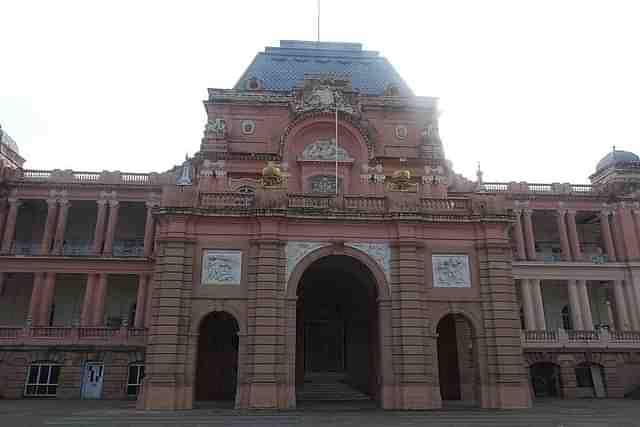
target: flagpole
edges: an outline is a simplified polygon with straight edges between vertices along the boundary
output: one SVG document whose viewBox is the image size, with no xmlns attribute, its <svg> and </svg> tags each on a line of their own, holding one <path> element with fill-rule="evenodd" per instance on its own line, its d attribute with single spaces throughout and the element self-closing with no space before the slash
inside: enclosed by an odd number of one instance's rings
<svg viewBox="0 0 640 427">
<path fill-rule="evenodd" d="M 336 101 L 335 110 L 335 165 L 336 187 L 336 196 L 337 196 L 339 192 L 338 167 L 338 105 Z"/>
<path fill-rule="evenodd" d="M 320 40 L 320 0 L 317 0 L 317 41 L 319 44 Z"/>
</svg>

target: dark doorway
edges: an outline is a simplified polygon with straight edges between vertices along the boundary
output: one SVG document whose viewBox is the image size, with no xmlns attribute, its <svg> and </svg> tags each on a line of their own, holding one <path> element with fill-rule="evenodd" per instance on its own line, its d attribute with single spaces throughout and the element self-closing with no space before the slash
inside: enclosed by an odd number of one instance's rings
<svg viewBox="0 0 640 427">
<path fill-rule="evenodd" d="M 359 261 L 351 257 L 334 255 L 319 259 L 305 271 L 298 286 L 296 376 L 298 400 L 354 400 L 360 398 L 376 398 L 378 393 L 379 339 L 375 281 L 369 269 Z"/>
<path fill-rule="evenodd" d="M 234 317 L 224 312 L 213 312 L 205 317 L 201 323 L 199 332 L 196 379 L 195 399 L 199 401 L 225 401 L 234 400 L 236 389 L 238 354 L 238 324 Z"/>
<path fill-rule="evenodd" d="M 474 351 L 472 327 L 470 323 L 464 316 L 457 314 L 448 314 L 439 321 L 437 328 L 437 347 L 439 382 L 442 401 L 460 401 L 466 404 L 478 404 L 478 396 L 479 374 Z"/>
<path fill-rule="evenodd" d="M 555 397 L 559 397 L 560 389 L 560 369 L 558 365 L 550 362 L 540 362 L 530 365 L 530 375 L 535 398 Z"/>
</svg>

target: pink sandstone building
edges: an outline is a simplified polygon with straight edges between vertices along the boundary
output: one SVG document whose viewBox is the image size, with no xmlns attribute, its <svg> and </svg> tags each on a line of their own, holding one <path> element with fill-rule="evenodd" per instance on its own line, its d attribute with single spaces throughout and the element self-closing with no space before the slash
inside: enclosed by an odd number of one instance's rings
<svg viewBox="0 0 640 427">
<path fill-rule="evenodd" d="M 135 399 L 146 409 L 187 409 L 204 400 L 228 400 L 239 408 L 292 408 L 304 401 L 323 399 L 371 399 L 384 409 L 431 409 L 455 400 L 485 408 L 522 408 L 541 397 L 622 397 L 640 387 L 640 157 L 615 149 L 598 162 L 589 184 L 489 183 L 455 174 L 438 133 L 438 99 L 415 95 L 386 59 L 353 43 L 285 41 L 258 54 L 232 89 L 209 89 L 204 105 L 208 118 L 198 152 L 164 174 L 25 169 L 16 144 L 0 129 L 0 396 L 4 398 L 53 397 L 64 399 Z"/>
</svg>

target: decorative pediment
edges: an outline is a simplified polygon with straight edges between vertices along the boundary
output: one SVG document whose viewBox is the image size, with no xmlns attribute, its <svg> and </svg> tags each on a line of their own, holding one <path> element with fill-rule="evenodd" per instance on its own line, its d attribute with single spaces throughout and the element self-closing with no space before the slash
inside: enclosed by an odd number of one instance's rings
<svg viewBox="0 0 640 427">
<path fill-rule="evenodd" d="M 291 106 L 294 113 L 299 114 L 309 112 L 335 112 L 336 108 L 340 112 L 351 114 L 358 114 L 359 110 L 355 96 L 350 91 L 350 86 L 349 81 L 330 78 L 309 78 L 305 80 L 305 85 L 295 95 L 295 99 Z"/>
<path fill-rule="evenodd" d="M 328 139 L 322 139 L 310 144 L 306 146 L 301 156 L 301 160 L 316 161 L 352 161 L 354 160 L 345 149 L 336 145 L 335 138 Z"/>
</svg>

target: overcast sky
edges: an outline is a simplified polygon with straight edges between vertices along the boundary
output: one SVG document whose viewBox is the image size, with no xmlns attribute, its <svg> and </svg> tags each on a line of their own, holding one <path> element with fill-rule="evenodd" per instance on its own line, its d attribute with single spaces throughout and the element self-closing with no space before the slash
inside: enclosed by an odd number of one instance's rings
<svg viewBox="0 0 640 427">
<path fill-rule="evenodd" d="M 640 152 L 640 24 L 640 1 L 528 1 L 322 0 L 321 38 L 325 41 L 360 42 L 387 57 L 417 94 L 440 97 L 441 131 L 446 153 L 457 171 L 475 178 L 476 162 L 480 161 L 487 181 L 586 182 L 599 159 L 613 147 Z M 202 103 L 208 87 L 231 88 L 258 51 L 283 39 L 316 40 L 316 0 L 192 1 L 64 1 L 0 0 L 0 124 L 18 143 L 29 168 L 70 168 L 78 170 L 164 171 L 198 150 L 205 119 Z"/>
</svg>

